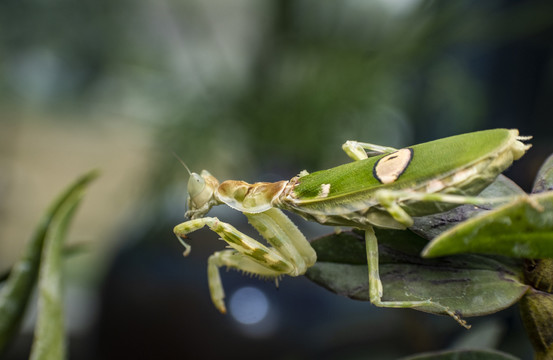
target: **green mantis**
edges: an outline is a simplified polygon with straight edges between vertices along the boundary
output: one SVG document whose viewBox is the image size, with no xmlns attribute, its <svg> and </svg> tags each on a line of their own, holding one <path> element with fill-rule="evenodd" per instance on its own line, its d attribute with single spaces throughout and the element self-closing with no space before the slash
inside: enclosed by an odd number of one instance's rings
<svg viewBox="0 0 553 360">
<path fill-rule="evenodd" d="M 415 301 L 382 301 L 382 284 L 379 277 L 378 262 L 378 243 L 373 227 L 405 229 L 413 224 L 413 217 L 445 211 L 460 204 L 482 204 L 490 200 L 476 196 L 514 161 L 520 158 L 530 146 L 522 142 L 530 138 L 518 136 L 518 130 L 494 129 L 455 136 L 399 149 L 348 140 L 342 148 L 353 161 L 337 167 L 308 174 L 305 170 L 289 181 L 249 184 L 242 181 L 225 181 L 220 183 L 205 169 L 200 174 L 192 173 L 188 185 L 188 210 L 185 215 L 189 220 L 176 226 L 173 231 L 186 248 L 185 256 L 191 248 L 182 240 L 188 234 L 206 226 L 217 233 L 231 248 L 214 253 L 208 260 L 208 278 L 212 301 L 218 310 L 225 313 L 224 294 L 218 269 L 223 266 L 268 278 L 277 278 L 283 275 L 299 276 L 316 262 L 316 254 L 304 236 L 280 209 L 296 213 L 306 219 L 326 225 L 355 227 L 365 231 L 365 236 L 370 300 L 375 306 L 424 309 L 429 306 L 441 306 L 430 299 Z M 204 217 L 213 205 L 226 205 L 245 214 L 251 224 L 267 242 L 267 246 L 242 233 L 232 226 L 213 217 Z M 454 311 L 443 306 L 443 312 L 464 323 Z"/>
</svg>

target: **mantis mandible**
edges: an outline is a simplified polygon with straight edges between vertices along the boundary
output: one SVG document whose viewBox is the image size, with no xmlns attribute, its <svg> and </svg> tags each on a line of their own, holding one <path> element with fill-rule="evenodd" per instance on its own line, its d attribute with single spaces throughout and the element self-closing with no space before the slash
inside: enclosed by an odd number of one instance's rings
<svg viewBox="0 0 553 360">
<path fill-rule="evenodd" d="M 383 301 L 379 269 L 378 244 L 373 227 L 405 229 L 413 224 L 413 217 L 445 211 L 461 204 L 482 204 L 490 200 L 476 196 L 514 161 L 520 158 L 532 146 L 521 142 L 531 138 L 519 136 L 518 130 L 494 129 L 454 136 L 399 149 L 354 141 L 348 141 L 341 147 L 353 161 L 333 168 L 312 173 L 302 172 L 292 179 L 269 183 L 263 182 L 251 184 L 241 181 L 228 180 L 221 183 L 207 171 L 190 174 L 186 217 L 191 219 L 176 226 L 174 232 L 185 247 L 185 256 L 191 248 L 182 240 L 188 234 L 206 226 L 219 235 L 232 248 L 216 252 L 208 258 L 208 280 L 212 301 L 220 312 L 225 313 L 224 293 L 218 269 L 224 266 L 266 278 L 278 278 L 283 275 L 300 276 L 316 262 L 316 254 L 305 237 L 280 209 L 291 211 L 306 219 L 326 225 L 355 227 L 364 230 L 365 236 L 370 300 L 376 306 L 402 308 L 422 308 L 430 305 L 441 306 L 428 299 L 417 301 Z M 204 217 L 213 205 L 226 205 L 243 213 L 251 224 L 270 245 L 263 244 L 214 217 Z M 443 306 L 443 312 L 453 317 L 462 325 L 467 326 L 454 310 Z"/>
</svg>

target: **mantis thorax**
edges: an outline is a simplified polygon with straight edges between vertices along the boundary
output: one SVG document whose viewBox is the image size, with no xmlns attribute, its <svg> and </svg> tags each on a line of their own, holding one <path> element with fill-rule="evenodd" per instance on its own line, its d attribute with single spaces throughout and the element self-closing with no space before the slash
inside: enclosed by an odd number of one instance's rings
<svg viewBox="0 0 553 360">
<path fill-rule="evenodd" d="M 279 181 L 274 183 L 262 182 L 251 184 L 242 181 L 228 180 L 221 183 L 206 170 L 202 170 L 201 174 L 191 173 L 188 185 L 188 209 L 185 216 L 191 219 L 195 219 L 203 217 L 214 205 L 225 204 L 240 211 L 250 213 L 259 213 L 272 208 L 287 185 L 289 181 Z"/>
<path fill-rule="evenodd" d="M 247 183 L 243 181 L 227 180 L 220 185 L 217 191 L 216 196 L 220 201 L 233 208 L 243 212 L 252 213 L 259 213 L 267 210 L 273 207 L 275 203 L 289 182 L 287 181 L 280 181 L 272 183 L 266 182 L 259 182 L 252 184 Z"/>
</svg>

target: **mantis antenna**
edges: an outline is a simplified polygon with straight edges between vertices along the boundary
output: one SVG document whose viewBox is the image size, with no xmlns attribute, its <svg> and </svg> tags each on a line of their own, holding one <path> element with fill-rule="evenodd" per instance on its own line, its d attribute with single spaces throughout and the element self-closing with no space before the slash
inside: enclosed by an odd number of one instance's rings
<svg viewBox="0 0 553 360">
<path fill-rule="evenodd" d="M 190 198 L 193 198 L 200 194 L 204 190 L 205 186 L 205 180 L 198 174 L 194 172 L 191 172 L 187 165 L 186 165 L 182 159 L 180 159 L 173 151 L 173 154 L 177 159 L 186 169 L 190 176 L 188 183 L 188 193 Z"/>
<path fill-rule="evenodd" d="M 192 175 L 192 173 L 188 167 L 182 159 L 174 152 L 172 152 L 172 153 L 179 162 L 184 166 L 187 171 L 189 175 Z"/>
</svg>

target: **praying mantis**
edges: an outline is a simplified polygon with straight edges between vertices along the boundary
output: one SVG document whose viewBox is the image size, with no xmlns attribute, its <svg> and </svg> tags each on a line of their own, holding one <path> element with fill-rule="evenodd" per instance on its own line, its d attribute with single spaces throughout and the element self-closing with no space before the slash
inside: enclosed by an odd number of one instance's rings
<svg viewBox="0 0 553 360">
<path fill-rule="evenodd" d="M 186 217 L 190 219 L 174 227 L 174 232 L 185 247 L 185 256 L 191 249 L 184 241 L 187 235 L 206 226 L 217 234 L 228 244 L 229 248 L 212 254 L 208 260 L 208 281 L 212 302 L 220 312 L 225 313 L 224 292 L 218 269 L 224 266 L 262 277 L 278 279 L 281 275 L 300 276 L 315 263 L 317 256 L 307 239 L 281 210 L 285 210 L 298 214 L 305 219 L 325 225 L 354 227 L 364 231 L 365 237 L 370 301 L 376 306 L 399 308 L 423 308 L 436 305 L 465 327 L 465 323 L 456 312 L 429 299 L 414 301 L 382 301 L 383 289 L 379 274 L 378 242 L 373 228 L 405 229 L 413 224 L 413 217 L 421 216 L 445 211 L 461 204 L 483 204 L 491 200 L 476 196 L 514 161 L 520 158 L 532 146 L 523 142 L 531 138 L 520 136 L 517 129 L 493 129 L 453 136 L 400 149 L 349 140 L 341 147 L 353 161 L 330 169 L 309 173 L 304 170 L 291 179 L 271 183 L 261 182 L 250 184 L 242 181 L 228 180 L 221 183 L 207 171 L 190 174 Z M 251 224 L 267 242 L 269 247 L 244 234 L 231 225 L 213 217 L 204 217 L 214 205 L 226 205 L 243 213 Z"/>
</svg>

